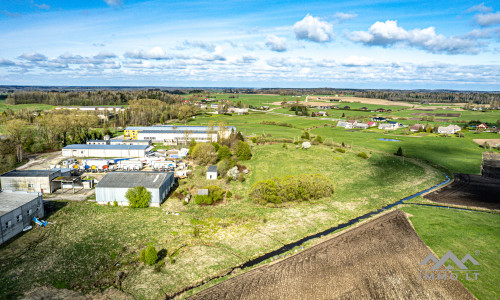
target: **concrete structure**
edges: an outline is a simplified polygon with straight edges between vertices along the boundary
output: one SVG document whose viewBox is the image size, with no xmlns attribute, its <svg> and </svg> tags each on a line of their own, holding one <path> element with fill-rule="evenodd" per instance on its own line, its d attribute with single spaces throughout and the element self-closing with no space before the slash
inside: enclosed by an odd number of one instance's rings
<svg viewBox="0 0 500 300">
<path fill-rule="evenodd" d="M 131 188 L 142 186 L 146 188 L 151 194 L 150 206 L 159 207 L 168 194 L 175 181 L 174 172 L 113 172 L 105 175 L 101 181 L 95 187 L 97 203 L 102 204 L 112 203 L 116 200 L 119 205 L 125 206 L 128 205 L 128 201 L 125 196 L 127 191 Z"/>
<path fill-rule="evenodd" d="M 53 182 L 54 179 L 61 176 L 61 169 L 57 170 L 13 170 L 0 175 L 1 184 L 3 190 L 22 191 L 40 193 L 51 193 L 60 188 L 62 183 L 58 182 Z"/>
<path fill-rule="evenodd" d="M 98 145 L 76 144 L 66 146 L 62 149 L 62 153 L 63 157 L 103 157 L 116 158 L 145 157 L 147 152 L 149 152 L 152 147 L 147 145 Z"/>
<path fill-rule="evenodd" d="M 216 142 L 219 136 L 226 138 L 233 132 L 236 132 L 236 127 L 232 126 L 227 126 L 223 128 L 219 128 L 217 125 L 210 128 L 206 126 L 193 126 L 159 125 L 160 126 L 127 127 L 124 132 L 125 139 L 140 140 L 149 140 L 153 142 L 160 143 L 177 145 L 178 144 L 187 144 L 193 139 L 197 142 Z"/>
<path fill-rule="evenodd" d="M 211 180 L 217 179 L 218 175 L 217 166 L 209 166 L 207 170 L 206 177 L 206 179 Z"/>
<path fill-rule="evenodd" d="M 33 217 L 42 218 L 44 214 L 42 195 L 37 193 L 18 192 L 10 191 L 0 191 L 0 223 L 1 227 L 0 232 L 0 245 L 24 230 L 23 229 L 30 225 Z"/>
</svg>

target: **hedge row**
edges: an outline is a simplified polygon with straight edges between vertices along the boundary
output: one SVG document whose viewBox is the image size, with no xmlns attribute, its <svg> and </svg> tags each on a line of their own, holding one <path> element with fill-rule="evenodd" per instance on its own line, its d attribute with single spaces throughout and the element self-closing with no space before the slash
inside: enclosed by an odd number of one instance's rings
<svg viewBox="0 0 500 300">
<path fill-rule="evenodd" d="M 293 176 L 289 176 L 282 178 L 275 178 L 265 181 L 256 182 L 251 188 L 249 194 L 250 198 L 254 201 L 262 204 L 269 203 L 275 203 L 277 204 L 292 201 L 306 201 L 331 196 L 334 192 L 334 185 L 332 181 L 323 175 L 317 174 L 303 174 L 305 175 Z"/>
</svg>

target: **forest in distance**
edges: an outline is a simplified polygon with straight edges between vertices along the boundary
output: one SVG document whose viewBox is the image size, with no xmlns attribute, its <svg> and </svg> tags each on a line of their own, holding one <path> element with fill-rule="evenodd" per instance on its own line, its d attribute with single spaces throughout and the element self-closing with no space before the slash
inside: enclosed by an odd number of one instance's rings
<svg viewBox="0 0 500 300">
<path fill-rule="evenodd" d="M 304 89 L 300 88 L 263 88 L 259 89 L 245 88 L 197 88 L 157 87 L 153 88 L 143 87 L 45 87 L 20 86 L 2 86 L 0 90 L 0 99 L 6 99 L 7 104 L 30 104 L 39 103 L 53 105 L 80 105 L 84 106 L 95 105 L 126 105 L 130 100 L 145 99 L 155 99 L 169 103 L 177 101 L 183 96 L 202 94 L 208 97 L 211 93 L 244 94 L 265 94 L 287 96 L 312 95 L 345 95 L 364 98 L 386 99 L 392 101 L 447 103 L 465 103 L 488 104 L 495 100 L 500 102 L 500 92 L 462 91 L 440 90 L 391 90 L 357 89 L 313 88 Z"/>
</svg>

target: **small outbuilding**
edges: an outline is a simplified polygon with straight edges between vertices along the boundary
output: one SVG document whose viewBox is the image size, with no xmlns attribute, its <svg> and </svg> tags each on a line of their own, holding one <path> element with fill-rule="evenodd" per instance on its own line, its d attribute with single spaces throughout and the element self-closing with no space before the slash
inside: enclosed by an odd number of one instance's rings
<svg viewBox="0 0 500 300">
<path fill-rule="evenodd" d="M 217 166 L 209 166 L 207 170 L 206 177 L 206 179 L 210 180 L 214 180 L 217 179 L 218 175 Z"/>
<path fill-rule="evenodd" d="M 115 200 L 120 206 L 128 206 L 128 201 L 125 196 L 129 189 L 139 186 L 145 187 L 151 194 L 150 206 L 159 207 L 163 202 L 174 184 L 175 180 L 173 172 L 112 172 L 106 174 L 95 187 L 97 203 L 102 204 L 113 204 Z"/>
<path fill-rule="evenodd" d="M 0 245 L 24 230 L 23 229 L 29 227 L 33 217 L 42 218 L 44 215 L 44 211 L 42 195 L 38 193 L 19 192 L 11 191 L 0 191 Z"/>
</svg>

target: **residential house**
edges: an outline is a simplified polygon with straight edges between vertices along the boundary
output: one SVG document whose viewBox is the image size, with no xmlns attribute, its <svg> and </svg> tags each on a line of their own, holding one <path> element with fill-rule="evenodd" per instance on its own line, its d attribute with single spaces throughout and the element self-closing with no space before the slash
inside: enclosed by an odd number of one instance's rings
<svg viewBox="0 0 500 300">
<path fill-rule="evenodd" d="M 377 112 L 385 112 L 385 109 L 381 108 L 380 108 L 375 111 Z"/>
<path fill-rule="evenodd" d="M 327 116 L 327 113 L 325 111 L 321 111 L 316 114 L 319 116 Z"/>
<path fill-rule="evenodd" d="M 482 123 L 478 125 L 477 124 L 477 129 L 487 129 L 488 127 L 486 124 Z"/>
<path fill-rule="evenodd" d="M 451 125 L 444 127 L 446 126 L 439 126 L 437 132 L 440 134 L 454 134 L 460 131 L 461 129 L 459 126 L 450 124 Z"/>
<path fill-rule="evenodd" d="M 426 127 L 422 124 L 414 124 L 414 125 L 410 127 L 410 131 L 415 132 L 419 131 L 424 129 Z"/>
<path fill-rule="evenodd" d="M 366 123 L 358 123 L 353 126 L 355 128 L 368 129 L 369 127 L 370 126 Z"/>
<path fill-rule="evenodd" d="M 376 124 L 374 121 L 369 121 L 367 122 L 366 122 L 369 127 L 373 127 L 377 125 Z"/>
<path fill-rule="evenodd" d="M 339 121 L 337 124 L 338 127 L 343 127 L 347 129 L 351 129 L 353 125 L 351 123 L 344 121 Z"/>
<path fill-rule="evenodd" d="M 359 109 L 363 111 L 369 110 L 368 109 L 367 107 L 363 107 Z"/>
<path fill-rule="evenodd" d="M 382 117 L 373 117 L 372 120 L 376 122 L 382 122 L 386 121 L 386 119 Z"/>
<path fill-rule="evenodd" d="M 399 128 L 399 124 L 397 122 L 395 123 L 383 123 L 379 124 L 378 129 L 387 130 L 395 130 Z"/>
<path fill-rule="evenodd" d="M 344 106 L 343 109 L 346 110 L 350 110 L 351 109 L 350 106 Z"/>
</svg>

